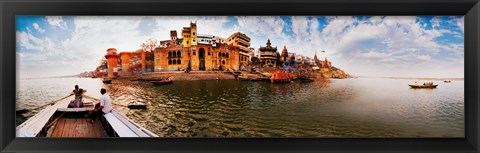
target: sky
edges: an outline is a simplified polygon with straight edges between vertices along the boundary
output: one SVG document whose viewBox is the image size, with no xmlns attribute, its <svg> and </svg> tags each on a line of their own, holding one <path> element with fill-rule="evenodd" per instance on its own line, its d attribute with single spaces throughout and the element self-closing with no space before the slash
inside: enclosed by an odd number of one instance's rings
<svg viewBox="0 0 480 153">
<path fill-rule="evenodd" d="M 306 56 L 313 57 L 316 51 L 318 57 L 322 59 L 326 57 L 331 61 L 333 66 L 337 67 L 352 75 L 358 76 L 397 77 L 417 77 L 464 78 L 464 16 L 458 16 L 157 16 L 16 16 L 16 37 L 17 75 L 21 78 L 47 77 L 54 76 L 72 75 L 94 70 L 106 53 L 107 48 L 115 48 L 119 51 L 134 51 L 141 48 L 140 44 L 150 38 L 158 40 L 169 40 L 169 30 L 177 30 L 180 36 L 182 27 L 187 27 L 191 21 L 196 21 L 198 33 L 218 36 L 226 38 L 237 31 L 243 33 L 251 38 L 251 46 L 257 50 L 261 45 L 265 47 L 267 39 L 271 40 L 272 46 L 277 46 L 280 51 L 285 45 L 288 51 Z"/>
</svg>

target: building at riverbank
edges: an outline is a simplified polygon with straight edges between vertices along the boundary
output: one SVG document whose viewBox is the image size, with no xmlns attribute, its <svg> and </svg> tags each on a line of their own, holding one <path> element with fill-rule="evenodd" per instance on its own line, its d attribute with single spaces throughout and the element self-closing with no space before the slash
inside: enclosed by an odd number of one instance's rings
<svg viewBox="0 0 480 153">
<path fill-rule="evenodd" d="M 246 59 L 244 56 L 245 52 L 243 48 L 246 46 L 248 50 L 250 38 L 244 34 L 236 33 L 231 36 L 227 39 L 212 35 L 198 34 L 197 27 L 197 23 L 191 22 L 189 27 L 183 27 L 182 32 L 182 38 L 178 38 L 174 29 L 170 32 L 171 40 L 166 40 L 160 41 L 160 45 L 154 50 L 154 67 L 155 71 L 172 71 L 193 70 L 197 71 L 214 70 L 226 70 L 230 69 L 235 70 L 239 69 L 241 59 L 245 59 L 248 61 L 248 53 Z"/>
<path fill-rule="evenodd" d="M 260 46 L 259 51 L 259 58 L 262 65 L 272 66 L 276 66 L 277 64 L 277 47 L 272 47 L 271 44 L 270 39 L 268 39 L 265 47 Z"/>
<path fill-rule="evenodd" d="M 250 60 L 250 48 L 249 50 L 250 44 L 250 37 L 242 33 L 238 32 L 237 32 L 228 37 L 227 40 L 229 45 L 237 46 L 239 49 L 239 56 L 240 64 L 243 65 L 247 65 Z"/>
</svg>

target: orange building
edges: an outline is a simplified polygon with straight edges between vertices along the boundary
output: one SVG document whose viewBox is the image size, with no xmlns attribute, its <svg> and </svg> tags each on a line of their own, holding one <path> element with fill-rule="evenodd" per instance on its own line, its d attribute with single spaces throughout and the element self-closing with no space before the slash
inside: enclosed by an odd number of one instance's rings
<svg viewBox="0 0 480 153">
<path fill-rule="evenodd" d="M 166 47 L 160 47 L 155 50 L 155 71 L 163 71 L 192 70 L 198 70 L 202 71 L 207 70 L 218 70 L 220 69 L 225 70 L 230 69 L 234 70 L 238 70 L 239 64 L 239 48 L 235 46 L 231 45 L 222 44 L 215 47 L 208 45 L 196 45 L 189 48 L 182 46 L 184 45 L 172 43 Z"/>
<path fill-rule="evenodd" d="M 201 43 L 197 42 L 198 35 L 197 30 L 197 23 L 191 22 L 189 27 L 183 27 L 182 32 L 183 38 L 177 38 L 177 33 L 174 29 L 170 31 L 170 35 L 171 39 L 160 41 L 160 45 L 154 50 L 154 67 L 155 71 L 167 71 L 190 70 L 200 71 L 211 70 L 226 70 L 230 69 L 235 70 L 239 70 L 242 49 L 243 46 L 239 46 L 234 43 L 235 41 L 228 45 L 219 41 L 215 45 L 208 43 Z M 248 39 L 243 41 L 250 41 L 250 38 L 246 37 L 246 35 L 238 35 L 241 33 L 236 33 L 232 40 L 243 39 Z"/>
</svg>

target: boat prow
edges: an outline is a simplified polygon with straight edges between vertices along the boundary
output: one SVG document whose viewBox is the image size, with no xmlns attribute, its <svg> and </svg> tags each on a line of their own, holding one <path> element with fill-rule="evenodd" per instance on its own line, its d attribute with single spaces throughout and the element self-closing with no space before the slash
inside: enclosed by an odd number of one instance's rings
<svg viewBox="0 0 480 153">
<path fill-rule="evenodd" d="M 103 115 L 95 121 L 95 124 L 89 123 L 90 118 L 88 118 L 89 112 L 94 109 L 93 99 L 91 99 L 84 97 L 84 108 L 69 108 L 70 100 L 74 98 L 74 95 L 65 99 L 59 101 L 53 105 L 48 106 L 23 123 L 16 127 L 16 136 L 19 137 L 159 137 L 157 135 L 144 128 L 131 120 L 124 115 L 114 110 L 109 113 Z"/>
</svg>

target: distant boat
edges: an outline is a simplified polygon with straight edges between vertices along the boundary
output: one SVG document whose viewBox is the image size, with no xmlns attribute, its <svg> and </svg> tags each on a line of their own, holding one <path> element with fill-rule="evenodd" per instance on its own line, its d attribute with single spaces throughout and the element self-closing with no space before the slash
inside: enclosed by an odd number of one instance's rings
<svg viewBox="0 0 480 153">
<path fill-rule="evenodd" d="M 437 84 L 425 84 L 427 85 L 421 84 L 410 84 L 408 85 L 412 88 L 435 88 L 439 85 Z"/>
<path fill-rule="evenodd" d="M 163 85 L 173 83 L 173 77 L 169 77 L 169 78 L 165 80 L 161 80 L 151 81 L 149 82 L 155 85 Z"/>
<path fill-rule="evenodd" d="M 298 76 L 298 78 L 299 78 L 301 82 L 312 82 L 314 81 L 313 77 L 314 78 L 310 73 L 304 73 Z"/>
<path fill-rule="evenodd" d="M 300 81 L 303 82 L 312 82 L 315 81 L 311 78 L 303 77 L 299 77 Z"/>
<path fill-rule="evenodd" d="M 444 80 L 444 83 L 451 83 L 451 80 Z"/>
<path fill-rule="evenodd" d="M 102 82 L 106 84 L 111 84 L 112 80 L 110 79 L 103 79 Z"/>
<path fill-rule="evenodd" d="M 139 78 L 138 81 L 160 81 L 164 79 L 160 77 L 159 77 L 155 78 Z"/>
<path fill-rule="evenodd" d="M 287 72 L 285 72 L 282 70 L 276 70 L 275 72 L 270 79 L 272 83 L 286 83 L 291 82 L 292 78 L 291 74 Z"/>
</svg>

